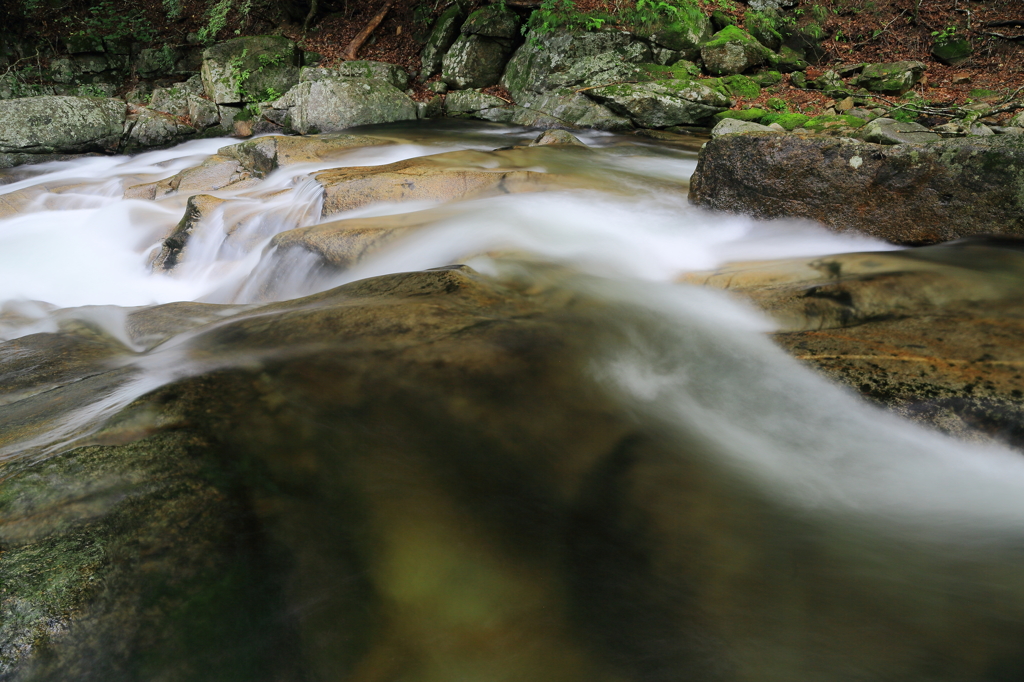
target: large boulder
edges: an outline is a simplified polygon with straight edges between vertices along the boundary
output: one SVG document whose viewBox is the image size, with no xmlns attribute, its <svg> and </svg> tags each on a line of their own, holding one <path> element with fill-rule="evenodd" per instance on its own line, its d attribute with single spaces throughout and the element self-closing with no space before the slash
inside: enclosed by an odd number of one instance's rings
<svg viewBox="0 0 1024 682">
<path fill-rule="evenodd" d="M 402 69 L 395 65 L 383 62 L 367 60 L 355 60 L 342 62 L 332 67 L 303 67 L 300 72 L 299 82 L 322 80 L 326 78 L 358 78 L 384 80 L 399 90 L 404 90 L 408 87 L 409 75 Z"/>
<path fill-rule="evenodd" d="M 902 122 L 887 118 L 877 118 L 867 123 L 859 133 L 864 141 L 885 144 L 921 143 L 933 142 L 939 140 L 940 136 L 922 125 L 912 122 Z"/>
<path fill-rule="evenodd" d="M 459 35 L 461 26 L 466 16 L 466 10 L 462 3 L 457 2 L 448 8 L 438 17 L 424 46 L 421 53 L 421 64 L 420 79 L 425 80 L 435 74 L 440 70 L 443 58 Z"/>
<path fill-rule="evenodd" d="M 855 85 L 874 92 L 893 95 L 900 95 L 905 93 L 909 90 L 919 81 L 927 67 L 924 63 L 917 61 L 900 61 L 902 62 L 870 64 L 863 67 L 862 73 L 851 82 Z"/>
<path fill-rule="evenodd" d="M 336 132 L 355 126 L 417 119 L 416 105 L 408 96 L 385 81 L 360 78 L 327 78 L 322 80 L 302 82 L 295 86 L 283 97 L 268 106 L 276 111 L 282 123 L 301 134 Z"/>
<path fill-rule="evenodd" d="M 28 98 L 0 101 L 0 153 L 19 154 L 42 154 L 116 151 L 120 141 L 127 113 L 127 106 L 122 100 L 59 96 L 41 96 Z"/>
<path fill-rule="evenodd" d="M 213 45 L 203 52 L 201 74 L 207 96 L 217 104 L 229 104 L 245 102 L 257 102 L 278 98 L 298 83 L 301 54 L 293 41 L 281 36 L 250 36 L 233 39 Z"/>
<path fill-rule="evenodd" d="M 764 218 L 800 217 L 815 220 L 833 229 L 857 231 L 894 242 L 913 244 L 940 242 L 976 234 L 1024 235 L 1024 139 L 1020 136 L 967 137 L 922 144 L 879 145 L 845 138 L 767 134 L 725 135 L 709 141 L 701 150 L 697 168 L 691 181 L 690 201 L 699 206 Z"/>
<path fill-rule="evenodd" d="M 460 29 L 461 33 L 442 60 L 442 78 L 451 88 L 458 89 L 487 87 L 498 83 L 519 39 L 519 19 L 515 13 L 498 4 L 493 4 L 473 12 Z"/>
<path fill-rule="evenodd" d="M 586 91 L 587 95 L 606 105 L 613 111 L 629 118 L 638 126 L 645 128 L 660 128 L 678 125 L 700 125 L 718 113 L 726 110 L 732 104 L 729 98 L 695 81 L 679 80 L 663 80 L 643 83 L 611 85 Z"/>
<path fill-rule="evenodd" d="M 500 83 L 517 98 L 528 92 L 537 94 L 575 86 L 580 83 L 579 70 L 572 70 L 581 60 L 612 52 L 620 63 L 638 63 L 651 61 L 651 52 L 648 45 L 631 34 L 623 31 L 609 30 L 603 31 L 577 33 L 562 31 L 547 33 L 529 32 L 524 42 L 509 61 Z"/>
<path fill-rule="evenodd" d="M 722 75 L 739 74 L 768 61 L 773 53 L 747 32 L 735 26 L 726 26 L 700 47 L 700 53 L 706 69 L 713 75 Z"/>
</svg>

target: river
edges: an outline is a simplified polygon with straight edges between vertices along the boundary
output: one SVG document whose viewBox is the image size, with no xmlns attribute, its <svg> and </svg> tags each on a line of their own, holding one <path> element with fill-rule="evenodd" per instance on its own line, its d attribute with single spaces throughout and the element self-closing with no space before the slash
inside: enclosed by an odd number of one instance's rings
<svg viewBox="0 0 1024 682">
<path fill-rule="evenodd" d="M 326 161 L 290 165 L 236 186 L 202 192 L 222 200 L 199 221 L 173 270 L 152 265 L 186 209 L 186 191 L 146 200 L 122 198 L 129 187 L 163 180 L 199 164 L 235 139 L 202 140 L 132 157 L 92 157 L 6 171 L 0 193 L 0 261 L 0 365 L 7 436 L 0 440 L 0 464 L 20 475 L 78 447 L 121 446 L 137 438 L 94 436 L 150 396 L 175 385 L 240 372 L 283 387 L 269 392 L 300 416 L 279 419 L 291 445 L 282 446 L 264 422 L 248 424 L 234 411 L 230 427 L 265 445 L 276 486 L 297 480 L 276 471 L 284 460 L 303 471 L 302 493 L 246 493 L 255 515 L 292 559 L 266 570 L 282 577 L 280 617 L 220 636 L 236 658 L 195 654 L 200 669 L 181 664 L 190 650 L 157 638 L 155 663 L 126 665 L 103 679 L 607 680 L 1010 680 L 1024 671 L 1024 459 L 1006 447 L 957 441 L 883 411 L 819 376 L 772 343 L 773 321 L 749 304 L 726 294 L 679 283 L 683 275 L 733 262 L 894 250 L 889 244 L 796 221 L 763 222 L 702 211 L 687 204 L 685 188 L 696 166 L 696 148 L 597 132 L 579 135 L 590 148 L 530 148 L 523 170 L 568 179 L 547 191 L 475 196 L 463 201 L 383 201 L 324 216 L 322 187 L 312 177 L 326 168 L 377 166 L 449 152 L 494 150 L 528 144 L 536 130 L 450 123 L 361 129 L 391 144 L 351 149 Z M 337 357 L 350 347 L 327 336 L 286 335 L 272 320 L 283 314 L 301 331 L 304 313 L 373 278 L 455 265 L 472 270 L 445 270 L 490 302 L 507 290 L 545 300 L 536 312 L 494 312 L 494 321 L 541 320 L 568 299 L 574 302 L 550 321 L 552 379 L 542 376 L 531 394 L 530 361 L 498 387 L 474 385 L 472 347 L 451 363 L 431 359 L 436 395 L 419 382 L 406 399 L 384 391 L 343 429 L 333 390 L 351 374 L 306 358 L 280 376 L 269 369 L 319 343 Z M 275 236 L 338 220 L 405 215 L 417 225 L 344 269 L 308 250 L 284 248 Z M 331 531 L 358 526 L 328 488 L 343 475 L 322 462 L 351 438 L 371 443 L 391 473 L 360 467 L 359 494 L 380 498 L 355 515 L 376 530 Z M 41 359 L 19 365 L 19 357 L 60 337 L 102 345 L 103 352 L 66 376 Z M 502 474 L 473 473 L 476 449 L 489 438 L 539 452 Z M 548 459 L 580 447 L 623 452 L 620 471 L 603 484 L 583 455 Z M 434 452 L 434 438 L 461 454 L 443 466 L 405 463 L 402 450 Z M 467 400 L 445 410 L 467 421 L 422 426 L 437 415 L 418 404 L 447 401 L 465 385 Z M 157 330 L 134 321 L 178 302 L 201 304 Z M 8 679 L 60 679 L 43 664 L 22 675 L 7 652 Z M 370 582 L 357 609 L 339 585 Z M 418 382 L 383 371 L 369 382 Z M 578 501 L 564 514 L 545 496 Z M 408 326 L 422 314 L 401 310 L 393 318 Z M 238 644 L 256 631 L 261 653 Z M 55 643 L 80 628 L 71 616 Z M 462 481 L 451 494 L 440 472 Z M 578 389 L 567 369 L 580 358 Z M 264 663 L 266 651 L 293 663 Z M 532 336 L 523 354 L 540 353 Z"/>
</svg>

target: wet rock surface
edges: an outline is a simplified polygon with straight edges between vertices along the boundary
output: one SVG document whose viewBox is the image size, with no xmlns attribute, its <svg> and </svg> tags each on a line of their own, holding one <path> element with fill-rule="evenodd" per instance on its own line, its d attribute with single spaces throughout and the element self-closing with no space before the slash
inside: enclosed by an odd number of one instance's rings
<svg viewBox="0 0 1024 682">
<path fill-rule="evenodd" d="M 684 281 L 729 290 L 754 303 L 774 318 L 779 328 L 774 338 L 784 349 L 829 377 L 904 416 L 968 440 L 1002 442 L 1024 450 L 1024 406 L 1021 382 L 1024 360 L 1018 339 L 1024 330 L 1024 307 L 1020 303 L 1021 279 L 1024 274 L 1024 241 L 979 237 L 920 249 L 828 256 L 815 259 L 733 264 L 711 273 L 692 273 Z"/>
</svg>

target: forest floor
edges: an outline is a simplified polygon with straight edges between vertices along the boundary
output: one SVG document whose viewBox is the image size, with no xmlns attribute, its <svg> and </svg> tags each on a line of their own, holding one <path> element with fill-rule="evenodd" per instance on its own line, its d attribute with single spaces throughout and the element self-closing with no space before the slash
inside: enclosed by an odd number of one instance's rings
<svg viewBox="0 0 1024 682">
<path fill-rule="evenodd" d="M 828 38 L 822 45 L 829 51 L 824 61 L 808 70 L 810 79 L 838 66 L 866 62 L 923 61 L 928 67 L 925 77 L 915 90 L 920 96 L 937 104 L 962 104 L 972 99 L 971 93 L 989 89 L 1003 98 L 1024 92 L 1024 4 L 1019 0 L 989 0 L 970 2 L 963 0 L 919 0 L 915 22 L 915 0 L 824 0 L 813 4 L 826 8 L 824 26 Z M 360 52 L 359 57 L 395 63 L 414 73 L 419 70 L 419 54 L 428 24 L 422 21 L 423 11 L 417 14 L 416 3 L 397 3 Z M 298 25 L 285 25 L 285 34 L 301 42 L 305 49 L 321 53 L 327 61 L 336 61 L 347 44 L 376 11 L 376 3 L 369 3 L 347 14 L 336 13 L 323 18 L 305 36 Z M 939 32 L 955 26 L 958 34 L 970 38 L 975 51 L 968 61 L 956 66 L 945 66 L 930 55 L 934 32 Z M 762 103 L 769 97 L 780 97 L 814 114 L 832 103 L 822 92 L 803 90 L 788 85 L 788 80 L 755 100 L 737 100 L 737 106 Z M 700 0 L 707 14 L 718 9 L 742 22 L 745 6 L 728 0 Z M 608 0 L 575 0 L 580 12 L 615 9 Z M 435 3 L 431 15 L 439 14 L 448 3 L 441 0 Z M 810 11 L 811 2 L 800 2 L 795 11 Z"/>
</svg>

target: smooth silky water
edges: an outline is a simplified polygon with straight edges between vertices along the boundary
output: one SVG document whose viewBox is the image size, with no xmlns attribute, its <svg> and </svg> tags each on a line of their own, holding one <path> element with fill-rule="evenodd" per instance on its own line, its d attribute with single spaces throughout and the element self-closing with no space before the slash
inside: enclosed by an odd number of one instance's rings
<svg viewBox="0 0 1024 682">
<path fill-rule="evenodd" d="M 292 416 L 244 422 L 248 407 L 236 409 L 226 430 L 251 434 L 270 454 L 255 456 L 271 471 L 293 465 L 316 473 L 308 496 L 277 490 L 252 495 L 265 532 L 293 558 L 265 570 L 280 572 L 282 617 L 253 625 L 262 654 L 291 661 L 266 679 L 439 680 L 1012 680 L 1024 676 L 1024 457 L 1006 448 L 958 442 L 884 412 L 821 378 L 772 344 L 770 319 L 726 294 L 676 283 L 683 274 L 731 262 L 893 249 L 886 244 L 797 221 L 760 222 L 689 207 L 684 189 L 696 165 L 696 152 L 598 132 L 580 136 L 593 150 L 539 148 L 530 170 L 578 178 L 580 188 L 483 197 L 452 204 L 392 202 L 321 218 L 321 190 L 310 174 L 329 167 L 378 165 L 455 150 L 490 150 L 529 143 L 536 131 L 495 126 L 446 124 L 365 129 L 397 144 L 351 150 L 329 162 L 284 167 L 243 188 L 205 192 L 227 200 L 198 224 L 178 265 L 168 272 L 151 267 L 163 239 L 181 218 L 188 196 L 178 193 L 152 201 L 121 199 L 126 187 L 172 176 L 235 140 L 205 140 L 131 157 L 88 158 L 9 171 L 0 198 L 18 209 L 0 220 L 0 358 L 15 365 L 24 343 L 68 337 L 101 349 L 71 381 L 43 362 L 8 372 L 0 409 L 7 414 L 0 458 L 12 472 L 82 446 L 129 443 L 158 431 L 146 410 L 124 411 L 145 396 L 199 377 L 248 373 L 255 383 L 279 381 L 270 368 L 311 352 L 265 402 L 288 402 Z M 455 425 L 420 424 L 417 405 L 390 395 L 365 408 L 362 440 L 387 453 L 384 464 L 324 465 L 347 450 L 335 409 L 317 402 L 348 376 L 324 365 L 327 387 L 314 360 L 348 353 L 328 337 L 295 340 L 266 320 L 281 314 L 295 320 L 342 299 L 369 278 L 459 264 L 472 267 L 471 281 L 541 301 L 524 319 L 550 319 L 554 379 L 510 379 L 500 416 L 461 403 L 452 409 L 497 443 L 521 440 L 571 452 L 576 444 L 613 453 L 605 463 L 536 459 L 537 473 L 509 467 L 509 481 L 466 475 L 481 452 L 435 466 L 426 454 L 405 461 L 403 451 L 468 448 Z M 340 219 L 417 213 L 431 216 L 427 223 L 346 269 L 326 266 L 313 252 L 273 247 L 275 234 Z M 123 679 L 256 679 L 216 668 L 182 671 L 164 662 Z M 436 362 L 437 394 L 414 393 L 426 403 L 453 400 L 441 360 Z M 163 323 L 131 324 L 131 319 L 155 318 L 181 301 L 195 302 Z M 368 499 L 358 514 L 338 501 L 352 486 Z M 39 398 L 57 387 L 75 391 L 51 405 Z M 570 514 L 538 499 L 556 500 L 574 498 Z M 504 462 L 480 465 L 501 479 Z M 130 425 L 108 437 L 110 420 Z M 579 391 L 565 380 L 579 370 Z M 25 383 L 32 371 L 53 377 Z"/>
</svg>

